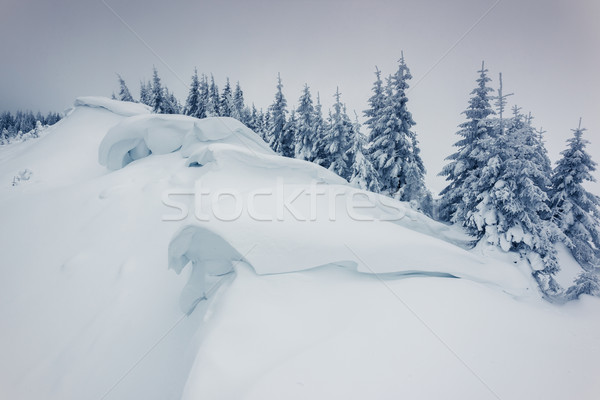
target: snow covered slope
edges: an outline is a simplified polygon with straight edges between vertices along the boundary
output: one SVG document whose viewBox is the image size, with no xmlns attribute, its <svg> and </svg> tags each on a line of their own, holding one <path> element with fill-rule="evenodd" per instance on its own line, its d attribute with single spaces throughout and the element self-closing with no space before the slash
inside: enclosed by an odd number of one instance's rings
<svg viewBox="0 0 600 400">
<path fill-rule="evenodd" d="M 600 372 L 596 364 L 600 331 L 598 299 L 588 298 L 562 307 L 541 301 L 527 265 L 516 256 L 490 248 L 465 249 L 469 238 L 459 231 L 433 221 L 398 202 L 350 187 L 341 178 L 314 164 L 277 156 L 252 131 L 233 119 L 154 115 L 143 105 L 90 97 L 78 99 L 69 115 L 39 139 L 0 148 L 0 318 L 5 322 L 0 333 L 0 397 L 29 399 L 328 398 L 566 398 L 597 398 L 600 388 L 591 377 Z M 12 187 L 12 178 L 27 168 L 32 177 Z"/>
</svg>

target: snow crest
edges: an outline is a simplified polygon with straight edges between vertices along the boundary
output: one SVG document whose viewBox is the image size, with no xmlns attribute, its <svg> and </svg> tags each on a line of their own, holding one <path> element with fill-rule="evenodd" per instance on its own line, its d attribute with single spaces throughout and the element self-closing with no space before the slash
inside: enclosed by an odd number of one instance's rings
<svg viewBox="0 0 600 400">
<path fill-rule="evenodd" d="M 99 163 L 111 170 L 121 169 L 133 161 L 146 157 L 151 154 L 167 154 L 181 149 L 183 157 L 189 155 L 206 143 L 227 143 L 240 145 L 255 152 L 268 153 L 272 151 L 249 129 L 240 122 L 232 118 L 217 117 L 202 119 L 181 115 L 150 114 L 133 116 L 125 119 L 108 131 L 99 148 Z"/>
</svg>

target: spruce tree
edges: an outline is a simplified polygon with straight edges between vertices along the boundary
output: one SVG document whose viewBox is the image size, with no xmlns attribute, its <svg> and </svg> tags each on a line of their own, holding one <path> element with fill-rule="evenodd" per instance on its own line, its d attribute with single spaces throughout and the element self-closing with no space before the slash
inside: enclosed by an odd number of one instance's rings
<svg viewBox="0 0 600 400">
<path fill-rule="evenodd" d="M 269 108 L 270 119 L 267 129 L 267 136 L 270 145 L 273 150 L 278 153 L 287 156 L 293 156 L 293 138 L 288 138 L 284 129 L 286 125 L 287 117 L 287 102 L 283 94 L 282 89 L 283 87 L 280 75 L 278 73 L 278 82 L 274 102 Z"/>
<path fill-rule="evenodd" d="M 206 75 L 202 74 L 199 85 L 198 113 L 197 118 L 206 118 L 209 113 L 208 111 L 210 99 L 210 94 L 208 82 Z"/>
<path fill-rule="evenodd" d="M 498 134 L 489 136 L 482 144 L 483 150 L 479 152 L 477 161 L 483 165 L 476 178 L 474 174 L 467 178 L 468 190 L 476 195 L 475 211 L 468 213 L 464 224 L 473 234 L 489 243 L 500 246 L 504 251 L 519 251 L 528 258 L 534 270 L 533 274 L 545 294 L 554 295 L 558 293 L 559 287 L 552 277 L 559 269 L 556 250 L 553 243 L 561 239 L 562 234 L 554 223 L 543 217 L 549 215 L 548 198 L 546 191 L 550 181 L 544 167 L 537 160 L 537 143 L 532 137 L 536 135 L 535 130 L 515 108 L 515 115 L 509 120 L 496 120 L 494 126 Z"/>
<path fill-rule="evenodd" d="M 326 150 L 327 144 L 324 137 L 326 128 L 326 124 L 324 118 L 323 119 L 322 105 L 320 101 L 320 95 L 321 94 L 317 93 L 317 101 L 315 106 L 314 121 L 314 149 L 313 153 L 314 157 L 313 162 L 323 166 L 326 164 L 326 160 L 327 154 Z"/>
<path fill-rule="evenodd" d="M 240 85 L 239 81 L 238 81 L 234 90 L 232 99 L 233 103 L 232 117 L 237 119 L 246 125 L 248 125 L 250 121 L 250 113 L 249 109 L 245 107 L 244 95 Z"/>
<path fill-rule="evenodd" d="M 338 87 L 334 96 L 335 100 L 333 107 L 333 112 L 330 112 L 327 127 L 324 133 L 325 153 L 325 161 L 323 166 L 334 172 L 346 180 L 350 179 L 352 172 L 349 157 L 349 152 L 351 148 L 351 137 L 352 125 L 345 111 L 345 108 L 341 102 L 341 94 Z"/>
<path fill-rule="evenodd" d="M 154 67 L 153 71 L 153 75 L 151 95 L 150 100 L 151 104 L 150 105 L 155 113 L 164 113 L 165 107 L 165 96 L 164 90 L 161 84 L 161 81 L 158 75 L 157 69 Z"/>
<path fill-rule="evenodd" d="M 350 151 L 351 157 L 352 172 L 349 182 L 353 185 L 361 189 L 377 193 L 380 191 L 380 185 L 378 179 L 378 174 L 369 158 L 366 148 L 366 138 L 361 131 L 361 126 L 358 120 L 358 117 L 355 113 L 355 121 L 353 125 L 352 136 L 352 146 Z"/>
<path fill-rule="evenodd" d="M 295 109 L 292 109 L 289 117 L 285 124 L 281 143 L 280 154 L 287 157 L 294 158 L 295 139 L 297 138 L 298 134 L 298 121 Z"/>
<path fill-rule="evenodd" d="M 134 102 L 134 100 L 125 82 L 122 77 L 118 74 L 117 74 L 119 82 L 120 87 L 119 91 L 118 100 L 123 101 Z"/>
<path fill-rule="evenodd" d="M 226 82 L 221 95 L 220 100 L 219 106 L 220 114 L 218 115 L 225 117 L 231 117 L 233 112 L 234 106 L 233 95 L 231 89 L 230 81 L 227 76 Z"/>
<path fill-rule="evenodd" d="M 316 157 L 315 152 L 316 147 L 315 116 L 315 111 L 309 87 L 306 83 L 304 86 L 303 92 L 299 100 L 298 113 L 298 125 L 297 136 L 295 140 L 295 157 L 304 160 L 312 162 Z"/>
<path fill-rule="evenodd" d="M 567 148 L 561 153 L 562 157 L 558 162 L 553 172 L 552 181 L 551 203 L 553 219 L 567 237 L 567 244 L 576 260 L 585 268 L 600 265 L 600 198 L 586 190 L 583 186 L 584 182 L 596 182 L 592 174 L 596 169 L 596 164 L 586 150 L 586 146 L 589 142 L 583 138 L 584 130 L 581 126 L 581 119 L 578 128 L 573 130 L 573 137 L 569 139 Z"/>
<path fill-rule="evenodd" d="M 145 81 L 140 81 L 140 103 L 150 106 L 151 104 L 151 94 L 152 90 L 150 82 L 146 83 Z"/>
<path fill-rule="evenodd" d="M 207 107 L 207 116 L 212 117 L 221 116 L 220 109 L 220 98 L 218 86 L 216 84 L 213 76 L 211 73 L 211 82 L 209 88 L 209 93 Z"/>
<path fill-rule="evenodd" d="M 456 134 L 463 137 L 453 145 L 458 148 L 455 153 L 446 158 L 451 161 L 442 169 L 440 175 L 445 176 L 449 184 L 441 191 L 440 218 L 444 220 L 453 221 L 462 224 L 469 212 L 473 212 L 475 205 L 466 182 L 468 177 L 473 175 L 476 180 L 484 163 L 483 157 L 480 157 L 482 142 L 494 134 L 489 117 L 495 113 L 490 104 L 490 94 L 493 90 L 486 85 L 492 80 L 487 76 L 487 71 L 483 62 L 477 81 L 477 86 L 471 93 L 471 97 L 468 108 L 463 112 L 467 120 L 459 125 L 460 129 Z M 465 202 L 466 197 L 471 200 Z"/>
<path fill-rule="evenodd" d="M 192 77 L 191 83 L 189 87 L 189 91 L 183 113 L 185 115 L 192 116 L 198 118 L 203 118 L 200 115 L 201 111 L 200 100 L 201 96 L 200 89 L 200 82 L 196 68 Z"/>
</svg>

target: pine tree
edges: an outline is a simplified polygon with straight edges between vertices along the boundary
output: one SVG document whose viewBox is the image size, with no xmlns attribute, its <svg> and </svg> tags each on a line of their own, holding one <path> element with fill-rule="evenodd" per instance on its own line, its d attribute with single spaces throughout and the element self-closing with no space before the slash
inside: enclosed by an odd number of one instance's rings
<svg viewBox="0 0 600 400">
<path fill-rule="evenodd" d="M 186 102 L 183 113 L 185 115 L 192 116 L 198 118 L 202 118 L 201 113 L 201 107 L 200 100 L 201 96 L 200 87 L 200 81 L 198 76 L 197 69 L 195 69 L 192 78 L 187 99 L 186 98 Z"/>
<path fill-rule="evenodd" d="M 117 74 L 119 82 L 120 87 L 119 91 L 118 100 L 123 101 L 134 102 L 134 100 L 125 82 L 121 76 L 121 75 Z"/>
<path fill-rule="evenodd" d="M 285 134 L 286 119 L 287 109 L 287 102 L 283 94 L 282 89 L 283 87 L 280 75 L 278 73 L 278 80 L 277 89 L 274 102 L 269 108 L 270 117 L 267 129 L 267 136 L 270 141 L 269 144 L 274 151 L 278 153 L 289 157 L 293 156 L 293 138 L 288 138 Z"/>
<path fill-rule="evenodd" d="M 446 159 L 451 161 L 443 169 L 440 175 L 445 176 L 450 183 L 441 191 L 440 217 L 445 220 L 463 223 L 468 213 L 474 211 L 476 199 L 472 198 L 475 194 L 469 193 L 468 184 L 465 183 L 468 177 L 472 175 L 477 179 L 484 164 L 483 157 L 479 157 L 481 150 L 482 142 L 494 134 L 489 117 L 495 113 L 490 104 L 490 94 L 493 90 L 486 85 L 492 80 L 487 75 L 483 62 L 477 81 L 477 86 L 471 93 L 468 109 L 464 111 L 467 121 L 459 125 L 460 129 L 456 134 L 463 137 L 453 145 L 459 149 Z"/>
<path fill-rule="evenodd" d="M 299 101 L 298 112 L 298 127 L 297 136 L 295 140 L 295 157 L 307 161 L 312 161 L 316 158 L 315 151 L 316 147 L 315 116 L 315 111 L 309 87 L 306 83 Z"/>
<path fill-rule="evenodd" d="M 206 75 L 202 74 L 202 77 L 199 84 L 199 92 L 198 109 L 197 118 L 205 118 L 209 116 L 209 114 L 210 92 L 208 82 Z"/>
<path fill-rule="evenodd" d="M 213 76 L 211 73 L 211 82 L 209 88 L 209 94 L 207 106 L 207 116 L 212 117 L 219 116 L 221 115 L 220 108 L 220 98 L 218 86 L 216 84 Z"/>
<path fill-rule="evenodd" d="M 565 293 L 565 298 L 568 300 L 575 300 L 579 298 L 583 294 L 595 296 L 600 296 L 600 280 L 597 274 L 593 272 L 589 271 L 585 271 L 578 276 L 574 283 Z"/>
<path fill-rule="evenodd" d="M 412 129 L 416 124 L 407 108 L 408 99 L 405 91 L 409 88 L 408 81 L 413 78 L 402 54 L 397 72 L 394 77 L 395 88 L 393 100 L 397 109 L 397 116 L 401 123 L 400 140 L 396 141 L 397 147 L 396 152 L 402 160 L 402 165 L 400 169 L 399 186 L 394 196 L 403 201 L 413 202 L 420 206 L 421 202 L 426 201 L 429 194 L 424 184 L 425 167 L 420 155 L 420 151 L 416 134 Z"/>
<path fill-rule="evenodd" d="M 323 166 L 329 169 L 345 179 L 350 179 L 352 172 L 349 157 L 349 152 L 351 148 L 351 137 L 352 125 L 341 102 L 341 94 L 338 87 L 334 96 L 335 100 L 333 107 L 333 112 L 330 111 L 327 129 L 324 134 L 324 142 L 327 144 L 325 148 L 325 161 Z"/>
<path fill-rule="evenodd" d="M 219 115 L 225 117 L 231 117 L 233 112 L 234 106 L 233 96 L 232 94 L 230 82 L 228 76 L 226 79 L 226 83 L 222 92 L 220 99 L 219 107 L 220 113 Z"/>
<path fill-rule="evenodd" d="M 284 156 L 294 158 L 295 139 L 298 135 L 298 121 L 295 109 L 292 109 L 289 117 L 285 124 L 281 143 L 284 144 L 280 149 L 280 153 Z"/>
<path fill-rule="evenodd" d="M 152 87 L 151 94 L 150 105 L 155 113 L 164 113 L 165 105 L 164 91 L 156 68 L 154 66 L 153 73 Z"/>
<path fill-rule="evenodd" d="M 322 110 L 322 106 L 320 100 L 320 95 L 321 94 L 317 93 L 317 102 L 315 106 L 314 121 L 314 149 L 313 153 L 314 157 L 313 162 L 323 166 L 326 164 L 327 150 L 327 144 L 324 137 L 326 128 L 326 124 L 324 120 Z"/>
<path fill-rule="evenodd" d="M 366 190 L 377 193 L 380 191 L 380 185 L 378 179 L 378 174 L 369 158 L 365 148 L 366 144 L 366 137 L 361 133 L 360 126 L 357 115 L 355 113 L 355 120 L 352 133 L 353 138 L 351 152 L 350 150 L 351 158 L 352 172 L 349 182 L 353 185 L 364 190 Z"/>
<path fill-rule="evenodd" d="M 600 198 L 586 190 L 582 185 L 584 181 L 595 182 L 592 172 L 596 170 L 596 164 L 585 149 L 589 142 L 582 137 L 585 129 L 581 128 L 581 119 L 578 128 L 573 131 L 573 137 L 567 141 L 568 147 L 561 153 L 562 157 L 558 162 L 553 172 L 552 181 L 551 203 L 553 218 L 567 238 L 567 244 L 576 260 L 584 267 L 588 268 L 593 265 L 597 266 L 600 262 Z"/>
<path fill-rule="evenodd" d="M 237 119 L 246 125 L 248 125 L 250 118 L 250 111 L 246 108 L 244 99 L 244 95 L 239 82 L 238 80 L 233 94 L 233 104 L 232 117 Z"/>
<path fill-rule="evenodd" d="M 365 123 L 368 129 L 370 138 L 375 138 L 383 136 L 386 127 L 380 124 L 380 119 L 386 102 L 383 84 L 381 77 L 381 72 L 376 66 L 376 73 L 375 71 L 376 78 L 372 90 L 373 94 L 368 101 L 370 107 L 363 112 L 367 119 Z"/>
<path fill-rule="evenodd" d="M 151 104 L 151 96 L 152 88 L 150 83 L 149 82 L 147 83 L 143 81 L 140 81 L 140 103 L 150 106 Z"/>
<path fill-rule="evenodd" d="M 545 294 L 552 295 L 558 293 L 559 287 L 552 277 L 559 269 L 554 241 L 560 240 L 562 235 L 554 223 L 543 218 L 549 211 L 546 189 L 550 182 L 543 166 L 536 161 L 538 147 L 532 137 L 536 135 L 535 131 L 515 109 L 515 116 L 509 120 L 496 120 L 494 126 L 498 134 L 489 136 L 483 142 L 476 161 L 483 165 L 477 177 L 470 175 L 465 182 L 469 186 L 468 190 L 476 196 L 475 210 L 467 215 L 464 225 L 480 238 L 492 244 L 500 246 L 504 251 L 518 251 L 527 256 L 534 269 L 534 276 Z"/>
</svg>

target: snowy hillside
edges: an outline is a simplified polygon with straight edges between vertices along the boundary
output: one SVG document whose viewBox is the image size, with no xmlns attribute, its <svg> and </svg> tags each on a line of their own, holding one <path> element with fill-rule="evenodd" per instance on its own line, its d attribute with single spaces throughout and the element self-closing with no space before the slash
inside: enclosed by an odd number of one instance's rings
<svg viewBox="0 0 600 400">
<path fill-rule="evenodd" d="M 276 155 L 255 133 L 233 118 L 204 118 L 154 114 L 144 105 L 83 96 L 60 122 L 49 128 L 40 138 L 0 147 L 0 320 L 0 397 L 10 399 L 399 399 L 533 399 L 595 399 L 599 397 L 600 299 L 587 296 L 563 306 L 543 301 L 528 262 L 494 247 L 479 246 L 469 250 L 470 237 L 458 229 L 432 220 L 403 203 L 349 186 L 342 178 L 315 164 Z M 566 250 L 559 248 L 562 271 L 558 278 L 568 285 L 581 270 Z M 27 177 L 14 184 L 14 176 Z"/>
</svg>

